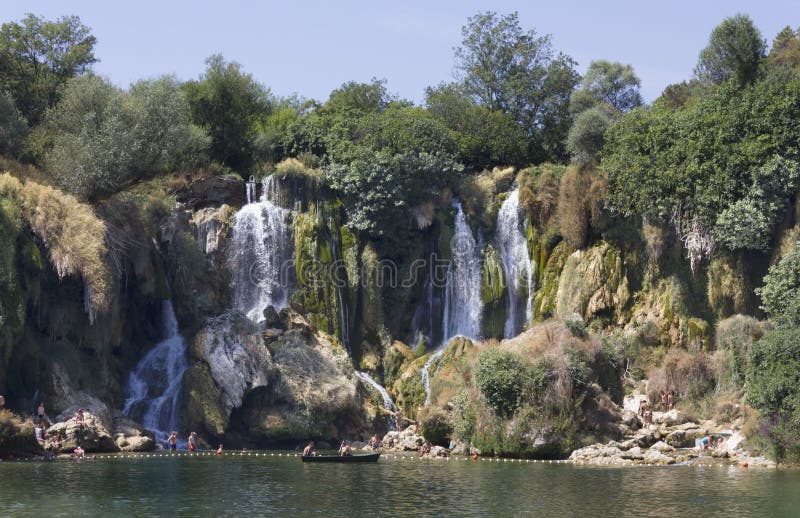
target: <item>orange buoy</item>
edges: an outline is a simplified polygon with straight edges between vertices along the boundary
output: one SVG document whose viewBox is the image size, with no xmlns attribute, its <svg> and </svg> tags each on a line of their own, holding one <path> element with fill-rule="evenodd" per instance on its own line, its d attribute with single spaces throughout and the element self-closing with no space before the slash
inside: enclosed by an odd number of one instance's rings
<svg viewBox="0 0 800 518">
<path fill-rule="evenodd" d="M 743 463 L 742 464 L 742 468 L 748 468 L 749 466 L 750 465 L 746 462 L 745 462 Z"/>
<path fill-rule="evenodd" d="M 475 454 L 472 457 L 473 462 L 478 460 L 478 456 L 479 455 Z"/>
</svg>

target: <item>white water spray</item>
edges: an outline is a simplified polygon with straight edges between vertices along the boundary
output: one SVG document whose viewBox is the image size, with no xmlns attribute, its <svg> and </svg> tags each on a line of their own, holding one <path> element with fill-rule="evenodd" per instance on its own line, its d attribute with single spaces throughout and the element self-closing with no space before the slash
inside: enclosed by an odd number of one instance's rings
<svg viewBox="0 0 800 518">
<path fill-rule="evenodd" d="M 126 399 L 122 414 L 139 420 L 145 428 L 154 432 L 158 441 L 165 441 L 171 430 L 177 430 L 178 420 L 178 398 L 183 374 L 187 367 L 185 340 L 178 330 L 178 325 L 171 300 L 163 301 L 162 315 L 165 338 L 158 343 L 141 359 L 136 367 L 130 374 L 126 388 Z"/>
<path fill-rule="evenodd" d="M 362 371 L 354 371 L 357 377 L 377 390 L 382 396 L 384 408 L 391 413 L 387 417 L 389 430 L 397 430 L 400 423 L 396 422 L 395 414 L 398 409 L 391 397 L 388 393 L 386 389 L 375 380 L 367 373 Z"/>
<path fill-rule="evenodd" d="M 523 278 L 527 284 L 527 291 L 525 315 L 525 321 L 529 321 L 532 317 L 532 279 L 533 269 L 523 229 L 524 223 L 519 203 L 519 192 L 515 189 L 505 200 L 498 214 L 496 235 L 496 239 L 504 271 L 508 291 L 507 302 L 507 316 L 504 326 L 504 338 L 511 338 L 520 332 L 524 323 L 520 309 L 521 291 Z"/>
<path fill-rule="evenodd" d="M 288 305 L 293 239 L 290 223 L 291 211 L 280 206 L 280 188 L 277 177 L 269 176 L 264 179 L 262 196 L 255 202 L 256 186 L 254 180 L 247 183 L 247 197 L 249 202 L 236 213 L 231 246 L 230 261 L 233 274 L 233 306 L 254 321 L 263 321 L 263 312 L 266 307 L 272 305 L 277 311 Z"/>
</svg>

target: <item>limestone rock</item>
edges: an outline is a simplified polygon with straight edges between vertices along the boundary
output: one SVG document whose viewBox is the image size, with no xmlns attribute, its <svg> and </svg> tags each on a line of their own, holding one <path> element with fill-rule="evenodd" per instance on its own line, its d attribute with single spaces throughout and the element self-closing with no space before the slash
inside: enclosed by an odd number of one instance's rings
<svg viewBox="0 0 800 518">
<path fill-rule="evenodd" d="M 117 445 L 109 432 L 101 422 L 98 417 L 89 412 L 84 411 L 84 423 L 79 425 L 74 417 L 56 424 L 46 430 L 46 439 L 62 436 L 61 452 L 71 452 L 80 445 L 87 452 L 111 452 L 118 451 Z"/>
<path fill-rule="evenodd" d="M 674 451 L 674 448 L 668 444 L 662 441 L 659 441 L 652 445 L 650 448 L 651 451 L 654 450 L 662 453 Z"/>
<path fill-rule="evenodd" d="M 156 446 L 153 433 L 144 429 L 137 423 L 124 417 L 118 417 L 114 419 L 114 440 L 117 447 L 120 451 L 132 452 L 153 451 Z"/>
<path fill-rule="evenodd" d="M 651 449 L 645 453 L 643 458 L 644 462 L 649 464 L 660 465 L 668 465 L 675 464 L 676 461 L 675 458 L 668 456 L 658 451 L 653 451 L 655 450 Z"/>
</svg>

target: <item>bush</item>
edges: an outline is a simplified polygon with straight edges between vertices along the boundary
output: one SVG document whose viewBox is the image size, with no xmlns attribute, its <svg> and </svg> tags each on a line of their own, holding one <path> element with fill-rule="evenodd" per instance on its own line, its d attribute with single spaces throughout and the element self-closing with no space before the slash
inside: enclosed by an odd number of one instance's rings
<svg viewBox="0 0 800 518">
<path fill-rule="evenodd" d="M 452 436 L 454 440 L 469 444 L 475 431 L 476 421 L 476 414 L 472 402 L 474 398 L 470 398 L 468 392 L 462 391 L 455 395 L 452 401 L 453 405 L 452 418 Z"/>
<path fill-rule="evenodd" d="M 13 99 L 7 94 L 0 93 L 0 155 L 12 157 L 17 157 L 22 152 L 25 140 L 30 131 L 27 122 L 15 105 Z"/>
<path fill-rule="evenodd" d="M 721 388 L 727 388 L 737 390 L 744 387 L 746 374 L 749 369 L 749 361 L 751 345 L 763 336 L 765 331 L 765 324 L 750 316 L 737 315 L 718 322 L 716 326 L 715 343 L 716 348 L 714 368 L 717 386 Z"/>
<path fill-rule="evenodd" d="M 690 353 L 686 351 L 677 349 L 669 352 L 664 358 L 660 366 L 651 370 L 647 390 L 648 398 L 653 405 L 660 403 L 660 394 L 662 390 L 666 392 L 674 391 L 679 399 L 689 401 L 697 401 L 707 394 L 714 386 L 714 376 L 709 364 L 709 357 L 703 353 Z"/>
<path fill-rule="evenodd" d="M 448 417 L 444 412 L 437 410 L 430 410 L 424 417 L 422 423 L 422 434 L 425 439 L 432 444 L 443 446 L 449 446 L 449 442 L 453 429 Z"/>
<path fill-rule="evenodd" d="M 488 403 L 500 416 L 510 417 L 518 407 L 523 390 L 523 382 L 521 374 L 524 368 L 523 364 L 519 357 L 513 352 L 496 347 L 487 347 L 479 352 L 477 368 L 475 374 L 476 385 Z"/>
<path fill-rule="evenodd" d="M 764 286 L 755 291 L 761 297 L 763 305 L 761 306 L 768 316 L 782 324 L 791 325 L 800 325 L 800 282 L 800 248 L 796 243 L 794 249 L 777 264 L 772 266 L 764 278 Z"/>
</svg>

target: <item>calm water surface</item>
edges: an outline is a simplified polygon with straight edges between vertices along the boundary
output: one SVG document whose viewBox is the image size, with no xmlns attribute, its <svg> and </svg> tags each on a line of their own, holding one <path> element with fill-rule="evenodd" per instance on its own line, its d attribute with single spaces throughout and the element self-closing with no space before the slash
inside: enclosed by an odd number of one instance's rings
<svg viewBox="0 0 800 518">
<path fill-rule="evenodd" d="M 0 516 L 259 516 L 270 515 L 293 516 L 587 516 L 800 516 L 800 472 L 794 471 L 691 466 L 606 468 L 567 465 L 454 460 L 446 461 L 420 461 L 411 457 L 382 459 L 376 464 L 303 464 L 298 457 L 227 456 L 132 458 L 101 459 L 91 462 L 34 462 L 0 463 Z"/>
</svg>

